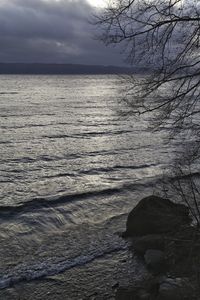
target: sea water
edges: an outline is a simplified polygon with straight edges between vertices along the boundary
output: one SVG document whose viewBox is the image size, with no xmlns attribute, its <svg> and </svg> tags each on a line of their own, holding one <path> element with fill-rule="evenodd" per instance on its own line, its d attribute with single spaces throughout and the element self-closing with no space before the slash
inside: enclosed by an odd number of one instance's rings
<svg viewBox="0 0 200 300">
<path fill-rule="evenodd" d="M 113 295 L 112 285 L 120 280 L 138 278 L 144 271 L 138 262 L 129 257 L 128 245 L 119 235 L 124 230 L 127 214 L 141 198 L 154 192 L 155 183 L 165 172 L 172 158 L 173 149 L 169 152 L 168 145 L 163 142 L 164 130 L 155 133 L 149 132 L 147 120 L 127 117 L 120 113 L 125 104 L 121 100 L 124 81 L 118 76 L 111 75 L 35 76 L 0 75 L 0 243 L 0 299 L 63 299 L 63 294 L 68 299 L 110 299 Z"/>
</svg>

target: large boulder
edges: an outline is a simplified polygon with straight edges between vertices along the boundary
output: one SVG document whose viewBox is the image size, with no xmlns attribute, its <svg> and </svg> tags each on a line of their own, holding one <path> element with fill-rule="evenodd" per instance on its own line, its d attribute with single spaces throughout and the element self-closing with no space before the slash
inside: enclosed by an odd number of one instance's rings
<svg viewBox="0 0 200 300">
<path fill-rule="evenodd" d="M 189 216 L 189 209 L 185 205 L 181 204 L 177 204 L 167 199 L 166 199 L 153 195 L 142 199 L 130 213 L 129 213 L 126 226 L 126 231 L 124 234 L 125 237 L 132 236 L 140 236 L 150 234 L 155 234 L 166 233 L 177 229 L 184 225 L 187 225 L 191 223 L 191 219 Z"/>
<path fill-rule="evenodd" d="M 159 283 L 159 279 L 156 277 L 157 278 L 152 278 L 144 279 L 140 282 L 136 282 L 138 283 L 134 285 L 136 286 L 128 287 L 119 287 L 116 293 L 115 298 L 117 300 L 149 300 L 158 299 L 155 297 L 157 297 L 160 285 Z"/>
<path fill-rule="evenodd" d="M 180 300 L 184 299 L 187 300 L 198 299 L 200 298 L 196 297 L 195 293 L 191 284 L 187 279 L 188 278 L 182 279 L 184 278 L 169 278 L 165 277 L 161 280 L 157 298 L 155 299 L 160 300 Z"/>
<path fill-rule="evenodd" d="M 163 235 L 159 234 L 148 234 L 150 235 L 141 236 L 134 239 L 133 242 L 132 248 L 133 248 L 136 254 L 141 255 L 143 256 L 148 249 L 162 250 L 163 251 L 165 247 L 165 241 Z"/>
<path fill-rule="evenodd" d="M 145 262 L 148 268 L 154 273 L 160 273 L 164 271 L 165 269 L 165 259 L 164 252 L 160 251 L 161 250 L 150 249 L 148 250 L 147 250 L 144 256 Z"/>
<path fill-rule="evenodd" d="M 140 288 L 135 288 L 129 289 L 123 288 L 119 288 L 116 293 L 115 298 L 115 300 L 147 300 L 151 299 L 151 294 L 144 289 Z"/>
<path fill-rule="evenodd" d="M 193 286 L 190 281 L 186 278 L 171 278 L 165 276 L 161 277 L 156 277 L 149 279 L 146 283 L 145 281 L 141 282 L 138 286 L 132 287 L 120 287 L 117 291 L 115 297 L 116 300 L 184 300 L 200 300 L 197 294 L 195 291 Z"/>
</svg>

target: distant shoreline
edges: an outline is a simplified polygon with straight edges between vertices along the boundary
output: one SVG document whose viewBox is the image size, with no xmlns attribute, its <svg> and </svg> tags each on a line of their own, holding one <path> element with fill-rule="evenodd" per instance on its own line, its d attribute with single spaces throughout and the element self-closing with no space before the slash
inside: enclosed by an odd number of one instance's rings
<svg viewBox="0 0 200 300">
<path fill-rule="evenodd" d="M 144 74 L 147 70 L 144 68 L 132 68 L 116 66 L 91 65 L 71 64 L 61 64 L 29 63 L 0 63 L 0 74 L 3 75 L 31 75 L 88 75 L 94 75 L 129 74 Z"/>
</svg>

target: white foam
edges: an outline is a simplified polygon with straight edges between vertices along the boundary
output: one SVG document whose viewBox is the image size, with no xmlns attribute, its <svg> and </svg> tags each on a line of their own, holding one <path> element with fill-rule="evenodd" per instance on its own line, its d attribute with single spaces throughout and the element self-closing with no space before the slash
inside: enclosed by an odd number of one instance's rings
<svg viewBox="0 0 200 300">
<path fill-rule="evenodd" d="M 61 261 L 46 261 L 38 263 L 32 265 L 28 265 L 20 264 L 14 269 L 12 273 L 4 275 L 0 278 L 0 289 L 4 289 L 20 282 L 25 281 L 29 281 L 47 276 L 51 276 L 70 269 L 76 267 L 83 265 L 112 252 L 123 250 L 127 248 L 127 246 L 124 242 L 124 244 L 111 246 L 107 249 L 102 250 L 100 249 L 94 249 L 86 255 L 81 255 L 73 258 L 60 260 Z"/>
</svg>

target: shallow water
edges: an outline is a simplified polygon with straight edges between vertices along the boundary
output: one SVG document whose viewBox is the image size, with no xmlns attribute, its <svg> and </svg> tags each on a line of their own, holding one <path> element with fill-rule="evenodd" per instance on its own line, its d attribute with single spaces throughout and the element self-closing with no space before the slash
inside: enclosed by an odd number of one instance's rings
<svg viewBox="0 0 200 300">
<path fill-rule="evenodd" d="M 89 268 L 90 280 L 84 283 L 83 294 L 87 297 L 91 280 L 99 284 L 100 295 L 103 290 L 97 275 L 102 273 L 113 274 L 112 268 L 116 263 L 116 256 L 125 258 L 128 254 L 127 244 L 116 234 L 124 229 L 127 213 L 141 197 L 154 191 L 155 182 L 166 170 L 177 148 L 172 148 L 170 154 L 168 147 L 163 141 L 164 131 L 153 134 L 147 130 L 147 121 L 121 117 L 118 112 L 123 105 L 120 101 L 120 92 L 123 85 L 120 78 L 115 76 L 83 76 L 0 76 L 0 126 L 1 130 L 0 141 L 0 160 L 1 164 L 0 175 L 1 184 L 0 189 L 0 285 L 1 289 L 15 285 L 17 289 L 21 282 L 48 276 L 56 276 L 61 272 L 65 272 L 65 278 L 74 278 L 73 283 L 68 292 L 72 299 L 81 299 L 75 296 L 79 281 L 80 267 L 83 273 Z M 132 270 L 137 278 L 138 273 Z M 15 296 L 4 296 L 9 299 Z M 107 280 L 108 286 L 113 285 Z M 114 292 L 108 291 L 109 296 Z M 95 270 L 97 264 L 99 269 Z"/>
</svg>

